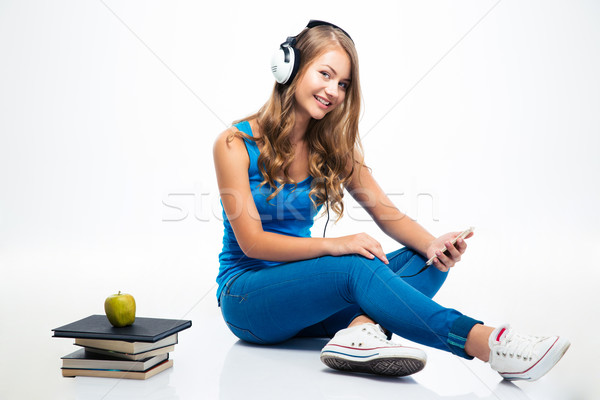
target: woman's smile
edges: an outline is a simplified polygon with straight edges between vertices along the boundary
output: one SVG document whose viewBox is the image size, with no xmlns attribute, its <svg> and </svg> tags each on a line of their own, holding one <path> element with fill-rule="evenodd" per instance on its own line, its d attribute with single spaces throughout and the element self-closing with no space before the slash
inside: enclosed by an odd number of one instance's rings
<svg viewBox="0 0 600 400">
<path fill-rule="evenodd" d="M 320 106 L 325 109 L 329 108 L 329 107 L 332 103 L 328 101 L 322 97 L 316 95 L 314 96 Z"/>
</svg>

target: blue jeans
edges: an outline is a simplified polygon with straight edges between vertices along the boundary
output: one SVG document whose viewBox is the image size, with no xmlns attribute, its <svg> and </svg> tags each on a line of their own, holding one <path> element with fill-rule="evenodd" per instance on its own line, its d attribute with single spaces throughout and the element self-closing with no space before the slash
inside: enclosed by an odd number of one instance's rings
<svg viewBox="0 0 600 400">
<path fill-rule="evenodd" d="M 365 314 L 388 330 L 404 338 L 429 346 L 448 351 L 465 358 L 472 359 L 463 351 L 468 333 L 474 325 L 481 322 L 468 317 L 453 309 L 443 307 L 432 300 L 448 275 L 433 266 L 414 277 L 402 278 L 419 272 L 427 260 L 406 247 L 387 254 L 388 266 L 376 258 L 368 259 L 360 255 L 328 256 L 280 264 L 276 266 L 244 271 L 227 282 L 219 300 L 223 316 L 229 328 L 238 338 L 252 343 L 267 344 L 278 343 L 294 337 L 331 337 L 339 330 L 345 328 L 358 315 Z"/>
</svg>

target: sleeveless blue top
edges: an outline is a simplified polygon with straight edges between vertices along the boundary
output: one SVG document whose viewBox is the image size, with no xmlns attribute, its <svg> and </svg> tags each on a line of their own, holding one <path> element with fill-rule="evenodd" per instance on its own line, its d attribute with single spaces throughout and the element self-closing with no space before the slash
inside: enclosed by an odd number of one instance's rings
<svg viewBox="0 0 600 400">
<path fill-rule="evenodd" d="M 285 184 L 279 194 L 267 202 L 267 197 L 274 191 L 268 183 L 259 188 L 259 184 L 263 181 L 263 177 L 258 167 L 259 148 L 255 142 L 244 138 L 245 145 L 249 156 L 250 162 L 248 171 L 250 187 L 253 199 L 259 212 L 263 230 L 280 234 L 297 237 L 310 237 L 314 219 L 322 206 L 315 208 L 309 198 L 309 194 L 313 177 L 311 176 L 298 183 L 294 191 L 294 184 Z M 218 300 L 225 284 L 233 277 L 244 271 L 251 269 L 257 269 L 282 264 L 282 262 L 269 261 L 247 257 L 240 248 L 230 223 L 224 210 L 222 212 L 224 226 L 223 247 L 219 257 L 220 269 L 216 280 L 219 286 L 217 293 Z M 253 136 L 250 124 L 246 120 L 234 125 L 234 126 L 248 135 Z"/>
</svg>

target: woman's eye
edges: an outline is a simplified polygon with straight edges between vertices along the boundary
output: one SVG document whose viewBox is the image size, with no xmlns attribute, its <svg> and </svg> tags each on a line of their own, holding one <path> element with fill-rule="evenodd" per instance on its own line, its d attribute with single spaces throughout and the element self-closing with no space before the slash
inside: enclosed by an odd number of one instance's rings
<svg viewBox="0 0 600 400">
<path fill-rule="evenodd" d="M 329 78 L 330 77 L 328 73 L 326 72 L 321 72 L 321 73 L 325 78 Z"/>
<path fill-rule="evenodd" d="M 340 82 L 339 84 L 343 89 L 347 89 L 348 88 L 348 84 L 344 82 Z"/>
</svg>

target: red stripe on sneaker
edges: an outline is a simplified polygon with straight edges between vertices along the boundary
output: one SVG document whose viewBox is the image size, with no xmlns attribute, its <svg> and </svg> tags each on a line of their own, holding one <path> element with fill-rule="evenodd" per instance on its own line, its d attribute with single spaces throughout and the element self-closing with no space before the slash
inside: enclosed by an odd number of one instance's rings
<svg viewBox="0 0 600 400">
<path fill-rule="evenodd" d="M 415 348 L 406 346 L 399 345 L 395 346 L 380 346 L 368 348 L 362 347 L 357 347 L 347 346 L 336 344 L 329 344 L 326 346 L 332 346 L 349 349 L 360 350 L 369 350 L 369 351 L 388 348 L 395 349 L 401 348 L 404 349 L 419 349 Z"/>
<path fill-rule="evenodd" d="M 553 344 L 552 344 L 544 354 L 536 363 L 526 370 L 525 369 L 524 373 L 527 372 L 537 365 L 550 351 L 553 348 L 560 338 L 561 337 L 557 337 Z"/>
<path fill-rule="evenodd" d="M 526 370 L 519 372 L 499 372 L 502 374 L 511 374 L 515 375 L 520 374 L 524 374 L 528 372 L 533 368 L 539 363 L 540 363 L 543 358 L 549 353 L 561 337 L 557 337 L 553 344 L 547 350 L 542 357 L 540 357 L 538 361 Z"/>
<path fill-rule="evenodd" d="M 501 341 L 500 340 L 500 338 L 505 331 L 507 329 L 503 328 L 498 335 L 496 339 L 497 342 Z"/>
</svg>

